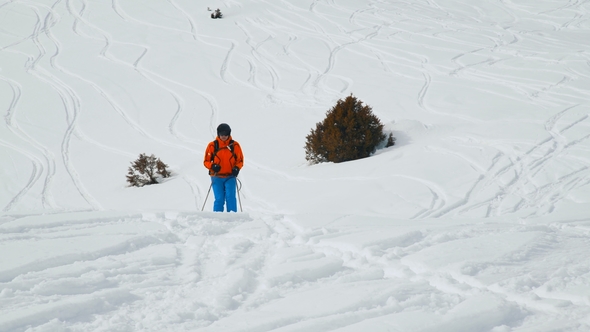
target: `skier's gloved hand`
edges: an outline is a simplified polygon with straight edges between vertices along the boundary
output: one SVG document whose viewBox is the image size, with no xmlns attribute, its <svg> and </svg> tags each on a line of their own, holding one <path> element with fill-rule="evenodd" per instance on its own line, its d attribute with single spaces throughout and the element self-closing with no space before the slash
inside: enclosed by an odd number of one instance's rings
<svg viewBox="0 0 590 332">
<path fill-rule="evenodd" d="M 221 166 L 218 164 L 212 164 L 211 166 L 211 170 L 215 173 L 217 173 L 221 170 Z"/>
<path fill-rule="evenodd" d="M 235 165 L 232 169 L 232 175 L 236 177 L 238 176 L 240 169 L 236 166 Z"/>
</svg>

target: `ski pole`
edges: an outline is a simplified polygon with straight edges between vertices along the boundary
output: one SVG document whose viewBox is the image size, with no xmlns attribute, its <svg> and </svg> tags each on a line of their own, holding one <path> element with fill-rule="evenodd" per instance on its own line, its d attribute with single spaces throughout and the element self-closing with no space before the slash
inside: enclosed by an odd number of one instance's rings
<svg viewBox="0 0 590 332">
<path fill-rule="evenodd" d="M 240 190 L 242 185 L 240 180 L 236 177 L 237 182 L 238 180 L 239 185 L 237 189 L 239 205 L 240 205 L 240 212 L 243 212 L 241 201 L 240 194 Z"/>
<path fill-rule="evenodd" d="M 202 207 L 201 211 L 203 211 L 208 198 L 210 192 L 212 187 L 212 183 L 211 182 L 209 189 L 207 193 L 206 198 Z"/>
</svg>

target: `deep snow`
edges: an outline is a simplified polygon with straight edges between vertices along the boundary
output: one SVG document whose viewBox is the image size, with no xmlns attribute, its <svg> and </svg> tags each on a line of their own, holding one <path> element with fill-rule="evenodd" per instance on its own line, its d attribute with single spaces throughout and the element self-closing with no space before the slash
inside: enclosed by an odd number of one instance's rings
<svg viewBox="0 0 590 332">
<path fill-rule="evenodd" d="M 0 160 L 0 331 L 479 331 L 590 331 L 590 1 L 488 0 L 366 0 L 222 0 L 207 2 L 182 0 L 121 1 L 79 0 L 14 0 L 0 2 Z M 397 144 L 366 159 L 337 164 L 308 165 L 304 158 L 305 137 L 337 100 L 352 94 L 365 102 L 397 138 Z M 245 166 L 240 174 L 242 213 L 211 213 L 211 196 L 201 212 L 210 183 L 202 164 L 204 150 L 220 122 L 228 122 L 245 153 Z M 140 153 L 154 154 L 169 165 L 174 175 L 160 184 L 141 188 L 126 187 L 125 170 Z M 207 8 L 220 8 L 225 18 L 213 21 Z"/>
</svg>

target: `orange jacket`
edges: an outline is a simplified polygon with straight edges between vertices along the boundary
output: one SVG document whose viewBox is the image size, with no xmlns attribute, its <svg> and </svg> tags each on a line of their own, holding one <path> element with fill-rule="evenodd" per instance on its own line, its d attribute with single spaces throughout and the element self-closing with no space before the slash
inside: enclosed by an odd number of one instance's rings
<svg viewBox="0 0 590 332">
<path fill-rule="evenodd" d="M 233 152 L 230 150 L 229 145 L 232 139 L 231 135 L 226 141 L 222 141 L 219 137 L 215 138 L 219 145 L 219 149 L 215 155 L 215 140 L 209 143 L 206 149 L 204 159 L 204 165 L 209 171 L 209 175 L 223 177 L 231 176 L 233 166 L 237 166 L 240 170 L 243 166 L 243 155 L 239 142 L 233 141 Z M 215 175 L 211 169 L 211 164 L 218 164 L 221 166 L 221 170 Z M 213 161 L 211 160 L 213 155 Z"/>
</svg>

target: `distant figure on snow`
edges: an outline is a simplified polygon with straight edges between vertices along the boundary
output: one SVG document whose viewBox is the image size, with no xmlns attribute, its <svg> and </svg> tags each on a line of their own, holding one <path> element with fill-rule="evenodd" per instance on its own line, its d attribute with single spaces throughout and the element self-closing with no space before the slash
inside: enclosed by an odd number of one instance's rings
<svg viewBox="0 0 590 332">
<path fill-rule="evenodd" d="M 215 140 L 209 143 L 206 149 L 204 159 L 204 165 L 209 171 L 211 178 L 214 195 L 214 204 L 213 211 L 218 212 L 223 212 L 225 203 L 227 212 L 237 212 L 236 189 L 236 179 L 243 165 L 244 160 L 242 151 L 239 143 L 233 140 L 231 136 L 231 129 L 228 124 L 222 123 L 217 128 L 217 136 Z"/>
</svg>

